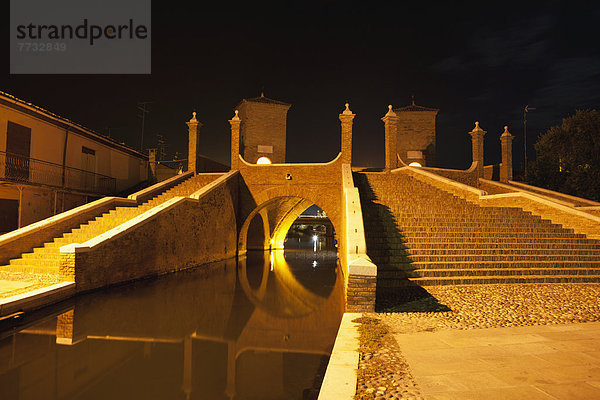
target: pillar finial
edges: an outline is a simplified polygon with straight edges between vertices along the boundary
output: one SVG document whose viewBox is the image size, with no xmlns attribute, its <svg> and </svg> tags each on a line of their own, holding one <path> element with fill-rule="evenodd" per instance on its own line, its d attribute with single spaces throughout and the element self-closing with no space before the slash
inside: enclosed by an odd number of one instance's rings
<svg viewBox="0 0 600 400">
<path fill-rule="evenodd" d="M 233 118 L 232 117 L 232 121 L 239 121 L 240 119 L 238 113 L 239 115 L 239 110 L 235 110 L 235 114 Z"/>
<path fill-rule="evenodd" d="M 477 133 L 485 134 L 487 132 L 480 127 L 479 122 L 480 121 L 475 121 L 475 126 L 473 130 L 470 133 L 474 134 Z"/>
<path fill-rule="evenodd" d="M 351 110 L 349 108 L 349 104 L 347 101 L 345 104 L 345 110 L 341 113 L 344 115 L 351 115 L 353 114 Z"/>
<path fill-rule="evenodd" d="M 193 122 L 198 122 L 196 118 L 197 113 L 194 110 L 192 113 L 192 117 L 189 122 L 195 123 Z"/>
<path fill-rule="evenodd" d="M 396 113 L 392 110 L 393 106 L 391 104 L 389 105 L 388 106 L 388 111 L 385 116 L 385 117 L 396 116 Z"/>
</svg>

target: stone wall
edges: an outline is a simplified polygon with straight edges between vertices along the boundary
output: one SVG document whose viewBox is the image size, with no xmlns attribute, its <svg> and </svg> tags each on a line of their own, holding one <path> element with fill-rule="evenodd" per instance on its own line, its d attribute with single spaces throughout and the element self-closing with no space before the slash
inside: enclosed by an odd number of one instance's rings
<svg viewBox="0 0 600 400">
<path fill-rule="evenodd" d="M 105 286 L 188 268 L 232 257 L 236 255 L 236 224 L 238 197 L 238 172 L 231 172 L 203 188 L 188 198 L 176 197 L 113 229 L 85 243 L 66 246 L 61 249 L 62 257 L 60 270 L 65 279 L 75 280 L 77 292 L 90 290 Z"/>
<path fill-rule="evenodd" d="M 573 229 L 575 233 L 586 234 L 589 238 L 600 239 L 600 217 L 548 200 L 542 198 L 538 196 L 526 193 L 518 192 L 484 196 L 479 199 L 479 204 L 483 206 L 510 207 L 517 207 L 550 220 L 554 223 L 562 225 L 563 227 Z"/>
<path fill-rule="evenodd" d="M 473 166 L 467 170 L 446 169 L 438 168 L 430 168 L 428 167 L 422 169 L 436 174 L 440 176 L 445 177 L 469 186 L 477 187 L 477 176 L 475 172 L 475 168 Z"/>
</svg>

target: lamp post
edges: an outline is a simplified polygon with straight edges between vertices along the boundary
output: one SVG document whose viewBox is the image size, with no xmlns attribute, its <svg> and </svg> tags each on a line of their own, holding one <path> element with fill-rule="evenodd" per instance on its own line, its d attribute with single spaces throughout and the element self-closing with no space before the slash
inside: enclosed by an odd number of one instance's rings
<svg viewBox="0 0 600 400">
<path fill-rule="evenodd" d="M 525 172 L 527 165 L 527 113 L 532 110 L 536 110 L 536 108 L 530 107 L 527 104 L 524 108 L 523 116 L 524 132 L 524 167 L 523 172 Z"/>
</svg>

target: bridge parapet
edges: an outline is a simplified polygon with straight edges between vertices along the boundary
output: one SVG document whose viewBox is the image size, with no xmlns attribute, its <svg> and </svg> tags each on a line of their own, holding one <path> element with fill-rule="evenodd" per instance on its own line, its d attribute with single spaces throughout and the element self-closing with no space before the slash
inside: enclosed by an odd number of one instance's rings
<svg viewBox="0 0 600 400">
<path fill-rule="evenodd" d="M 343 199 L 342 203 L 343 211 L 342 216 L 344 228 L 343 238 L 345 251 L 342 255 L 342 261 L 346 275 L 346 285 L 347 291 L 346 312 L 374 311 L 375 304 L 376 290 L 377 267 L 371 261 L 367 255 L 362 212 L 358 189 L 354 186 L 350 164 L 342 164 Z"/>
</svg>

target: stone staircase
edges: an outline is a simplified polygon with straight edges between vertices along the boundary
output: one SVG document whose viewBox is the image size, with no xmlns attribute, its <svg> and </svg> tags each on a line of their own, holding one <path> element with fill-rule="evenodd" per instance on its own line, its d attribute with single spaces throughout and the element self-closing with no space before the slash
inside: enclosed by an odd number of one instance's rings
<svg viewBox="0 0 600 400">
<path fill-rule="evenodd" d="M 0 266 L 0 271 L 51 274 L 59 274 L 60 247 L 73 243 L 83 243 L 113 228 L 118 226 L 135 217 L 177 196 L 189 196 L 217 178 L 217 175 L 199 175 L 193 176 L 136 207 L 117 207 L 65 233 L 51 241 L 35 248 L 30 252 L 21 254 L 21 258 L 11 259 L 8 265 Z"/>
<path fill-rule="evenodd" d="M 483 207 L 440 189 L 413 176 L 403 173 L 355 173 L 354 179 L 360 192 L 365 228 L 368 255 L 378 267 L 378 291 L 414 284 L 422 286 L 468 284 L 576 282 L 600 282 L 600 241 L 591 239 L 518 208 L 498 207 Z"/>
</svg>

